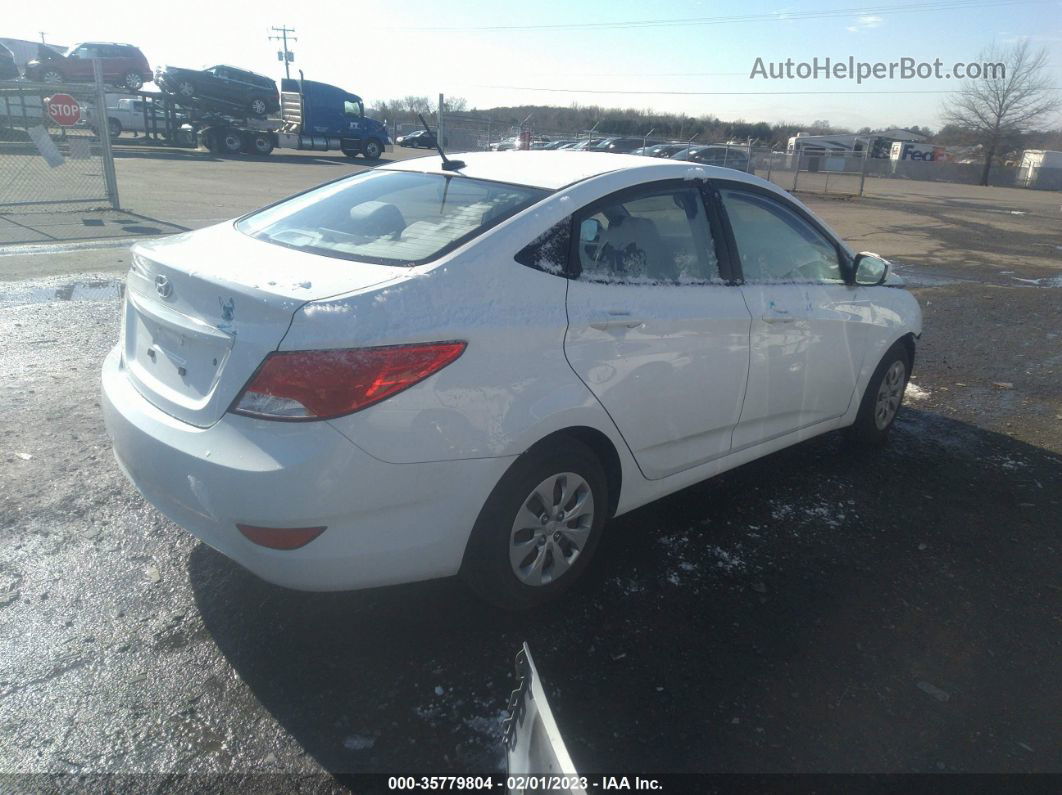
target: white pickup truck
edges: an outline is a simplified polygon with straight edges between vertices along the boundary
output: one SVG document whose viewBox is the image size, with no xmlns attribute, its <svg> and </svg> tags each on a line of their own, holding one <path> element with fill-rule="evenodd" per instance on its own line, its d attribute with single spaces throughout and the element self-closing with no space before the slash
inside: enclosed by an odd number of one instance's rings
<svg viewBox="0 0 1062 795">
<path fill-rule="evenodd" d="M 115 99 L 108 94 L 107 120 L 111 137 L 116 138 L 124 131 L 139 133 L 145 132 L 145 116 L 144 111 L 145 101 L 148 107 L 149 121 L 152 113 L 157 121 L 157 127 L 160 131 L 164 129 L 163 113 L 161 106 L 157 106 L 152 102 L 140 98 L 126 97 Z M 86 118 L 90 126 L 95 127 L 94 108 L 89 108 Z"/>
</svg>

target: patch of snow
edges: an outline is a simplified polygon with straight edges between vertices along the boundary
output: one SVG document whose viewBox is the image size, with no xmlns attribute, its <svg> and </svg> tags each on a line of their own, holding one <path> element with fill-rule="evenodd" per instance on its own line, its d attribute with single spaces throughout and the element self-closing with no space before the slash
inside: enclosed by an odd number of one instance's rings
<svg viewBox="0 0 1062 795">
<path fill-rule="evenodd" d="M 908 382 L 904 395 L 909 400 L 921 401 L 927 399 L 931 393 L 925 389 L 912 382 Z"/>
<path fill-rule="evenodd" d="M 343 741 L 343 746 L 347 749 L 357 751 L 369 750 L 374 746 L 376 739 L 373 737 L 365 735 L 353 735 L 346 737 Z"/>
<path fill-rule="evenodd" d="M 729 552 L 718 546 L 713 546 L 712 552 L 716 560 L 716 567 L 728 573 L 743 572 L 747 567 L 747 562 L 736 553 Z"/>
</svg>

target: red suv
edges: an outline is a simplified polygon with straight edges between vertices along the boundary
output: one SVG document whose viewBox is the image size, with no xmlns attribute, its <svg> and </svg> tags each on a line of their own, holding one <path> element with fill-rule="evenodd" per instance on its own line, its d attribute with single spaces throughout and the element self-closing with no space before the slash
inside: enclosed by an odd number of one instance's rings
<svg viewBox="0 0 1062 795">
<path fill-rule="evenodd" d="M 93 78 L 93 59 L 100 59 L 102 66 L 104 80 L 121 88 L 135 91 L 140 89 L 144 83 L 152 81 L 152 71 L 145 56 L 137 47 L 127 44 L 100 42 L 86 42 L 71 48 L 63 55 L 45 46 L 39 46 L 37 57 L 26 64 L 25 75 L 28 79 L 48 83 L 79 82 L 91 82 Z"/>
</svg>

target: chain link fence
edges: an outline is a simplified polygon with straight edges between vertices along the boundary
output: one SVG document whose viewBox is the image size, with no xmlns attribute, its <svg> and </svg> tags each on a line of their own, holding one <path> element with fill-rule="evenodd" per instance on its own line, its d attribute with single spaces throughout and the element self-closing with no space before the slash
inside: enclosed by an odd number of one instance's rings
<svg viewBox="0 0 1062 795">
<path fill-rule="evenodd" d="M 71 84 L 51 85 L 16 81 L 0 83 L 0 213 L 19 213 L 63 210 L 68 205 L 120 208 L 109 137 L 100 137 L 85 120 L 103 95 L 102 85 Z M 59 94 L 70 95 L 78 107 L 81 121 L 73 126 L 59 126 L 48 113 L 49 99 Z"/>
</svg>

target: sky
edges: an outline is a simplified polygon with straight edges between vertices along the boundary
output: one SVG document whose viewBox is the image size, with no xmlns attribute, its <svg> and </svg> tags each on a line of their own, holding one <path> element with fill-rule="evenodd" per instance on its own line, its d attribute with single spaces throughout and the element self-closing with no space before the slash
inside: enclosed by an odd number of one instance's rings
<svg viewBox="0 0 1062 795">
<path fill-rule="evenodd" d="M 362 96 L 366 103 L 409 95 L 465 97 L 471 107 L 532 104 L 609 106 L 714 115 L 725 120 L 809 123 L 817 119 L 852 128 L 919 125 L 940 128 L 940 103 L 958 80 L 873 80 L 862 84 L 840 79 L 770 80 L 749 77 L 758 57 L 765 62 L 818 60 L 888 62 L 909 56 L 917 61 L 971 62 L 987 47 L 1026 39 L 1049 50 L 1052 77 L 1062 86 L 1062 0 L 901 0 L 894 2 L 747 0 L 741 3 L 610 0 L 536 0 L 520 3 L 485 0 L 404 0 L 400 3 L 303 4 L 261 0 L 252 6 L 238 3 L 210 4 L 210 11 L 132 13 L 128 0 L 54 0 L 42 5 L 12 2 L 5 8 L 0 36 L 39 40 L 42 30 L 48 42 L 69 45 L 90 39 L 138 44 L 154 67 L 165 64 L 197 68 L 224 62 L 280 78 L 284 74 L 270 26 L 294 27 L 295 67 L 308 78 L 333 83 Z"/>
</svg>

